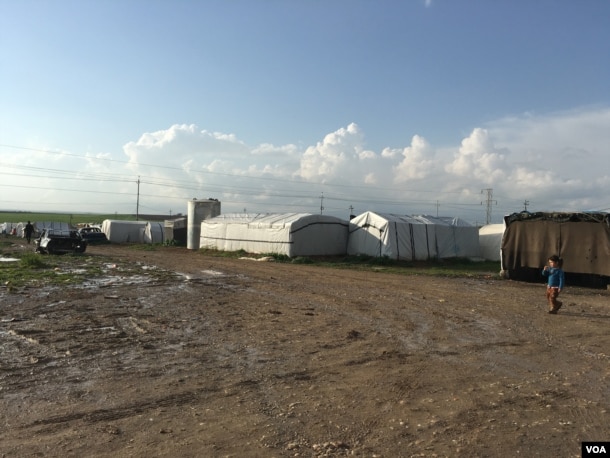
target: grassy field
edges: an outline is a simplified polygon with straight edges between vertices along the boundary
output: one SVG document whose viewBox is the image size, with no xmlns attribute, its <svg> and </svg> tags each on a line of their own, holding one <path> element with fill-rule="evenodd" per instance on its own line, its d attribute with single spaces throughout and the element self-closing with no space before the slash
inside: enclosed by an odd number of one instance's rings
<svg viewBox="0 0 610 458">
<path fill-rule="evenodd" d="M 74 225 L 81 223 L 90 223 L 97 224 L 102 222 L 106 219 L 136 221 L 135 215 L 129 214 L 102 214 L 80 213 L 68 214 L 70 213 L 41 213 L 19 212 L 0 212 L 0 223 L 9 222 L 13 223 L 30 221 L 34 222 L 39 221 L 65 222 Z"/>
</svg>

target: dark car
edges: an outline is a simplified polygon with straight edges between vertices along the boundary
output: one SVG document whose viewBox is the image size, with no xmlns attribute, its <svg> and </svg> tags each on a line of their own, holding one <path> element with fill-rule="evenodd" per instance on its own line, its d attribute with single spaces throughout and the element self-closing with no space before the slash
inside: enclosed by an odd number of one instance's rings
<svg viewBox="0 0 610 458">
<path fill-rule="evenodd" d="M 43 229 L 41 235 L 35 240 L 36 248 L 36 252 L 50 254 L 82 253 L 85 252 L 87 245 L 87 241 L 82 238 L 78 231 L 73 230 Z"/>
<path fill-rule="evenodd" d="M 81 237 L 89 244 L 94 244 L 109 243 L 109 242 L 104 232 L 102 232 L 100 228 L 96 227 L 84 227 L 78 230 Z"/>
</svg>

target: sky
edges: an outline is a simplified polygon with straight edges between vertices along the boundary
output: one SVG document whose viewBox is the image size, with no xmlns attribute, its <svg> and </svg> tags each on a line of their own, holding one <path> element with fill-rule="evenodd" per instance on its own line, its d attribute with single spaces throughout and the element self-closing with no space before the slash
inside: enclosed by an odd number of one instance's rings
<svg viewBox="0 0 610 458">
<path fill-rule="evenodd" d="M 454 216 L 475 224 L 500 223 L 504 215 L 522 211 L 610 211 L 608 149 L 610 142 L 610 3 L 605 0 L 117 0 L 0 0 L 0 210 L 186 215 L 189 199 L 220 199 L 223 213 L 323 213 L 343 218 L 369 211 L 409 215 Z"/>
</svg>

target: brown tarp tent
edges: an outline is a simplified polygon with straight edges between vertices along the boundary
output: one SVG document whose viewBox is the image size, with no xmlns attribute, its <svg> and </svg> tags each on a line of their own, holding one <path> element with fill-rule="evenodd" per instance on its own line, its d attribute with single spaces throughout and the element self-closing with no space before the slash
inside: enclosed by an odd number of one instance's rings
<svg viewBox="0 0 610 458">
<path fill-rule="evenodd" d="M 556 254 L 564 259 L 563 268 L 566 273 L 587 274 L 602 276 L 610 276 L 610 214 L 589 212 L 577 213 L 535 213 L 521 212 L 504 217 L 506 228 L 502 241 L 501 252 L 502 270 L 512 277 L 511 273 L 525 268 L 542 269 L 550 256 Z"/>
</svg>

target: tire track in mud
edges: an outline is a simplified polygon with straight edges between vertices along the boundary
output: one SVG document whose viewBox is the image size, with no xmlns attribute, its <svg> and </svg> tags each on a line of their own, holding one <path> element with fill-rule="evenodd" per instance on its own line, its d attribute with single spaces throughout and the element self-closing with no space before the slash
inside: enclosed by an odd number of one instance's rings
<svg viewBox="0 0 610 458">
<path fill-rule="evenodd" d="M 37 420 L 28 424 L 20 426 L 21 430 L 44 425 L 56 425 L 81 420 L 87 423 L 95 423 L 121 419 L 142 414 L 161 407 L 179 407 L 188 404 L 195 404 L 199 402 L 208 395 L 219 392 L 220 388 L 216 387 L 208 387 L 195 391 L 180 393 L 176 393 L 163 397 L 112 408 L 99 409 L 87 411 L 73 412 L 66 414 L 52 416 L 42 419 Z"/>
</svg>

